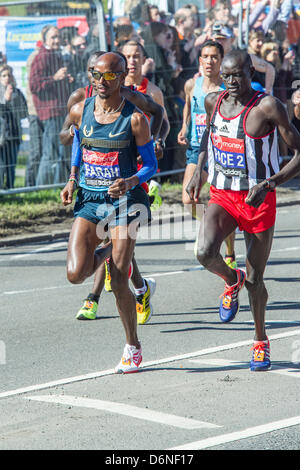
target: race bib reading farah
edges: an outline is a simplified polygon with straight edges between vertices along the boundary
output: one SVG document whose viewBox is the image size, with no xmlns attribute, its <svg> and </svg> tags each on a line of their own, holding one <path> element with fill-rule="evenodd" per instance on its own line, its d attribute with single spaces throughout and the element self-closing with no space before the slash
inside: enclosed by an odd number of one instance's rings
<svg viewBox="0 0 300 470">
<path fill-rule="evenodd" d="M 86 185 L 95 187 L 106 186 L 110 186 L 114 180 L 120 177 L 120 172 L 118 156 L 119 158 L 119 152 L 112 152 L 104 153 L 88 150 L 84 148 L 82 158 L 84 166 L 85 181 Z"/>
<path fill-rule="evenodd" d="M 218 172 L 222 172 L 227 177 L 233 176 L 237 176 L 244 179 L 247 175 L 245 156 L 244 140 L 236 138 L 230 138 L 223 136 L 218 135 L 211 133 L 212 146 L 214 157 L 215 163 L 215 167 Z"/>
</svg>

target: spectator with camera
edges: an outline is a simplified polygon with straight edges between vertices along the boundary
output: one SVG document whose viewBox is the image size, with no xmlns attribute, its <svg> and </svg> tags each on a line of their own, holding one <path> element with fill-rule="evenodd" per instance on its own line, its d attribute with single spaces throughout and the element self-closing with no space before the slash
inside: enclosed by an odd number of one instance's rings
<svg viewBox="0 0 300 470">
<path fill-rule="evenodd" d="M 59 142 L 58 136 L 63 124 L 67 109 L 67 101 L 71 91 L 71 84 L 74 78 L 68 73 L 68 68 L 64 65 L 60 49 L 60 36 L 58 28 L 50 25 L 43 30 L 42 39 L 42 44 L 38 53 L 34 59 L 31 66 L 29 81 L 35 107 L 39 118 L 43 125 L 43 150 L 36 180 L 36 185 L 43 185 L 64 182 L 67 178 L 70 170 L 69 165 L 70 158 L 69 153 Z"/>
<path fill-rule="evenodd" d="M 81 87 L 85 86 L 87 79 L 86 69 L 87 67 L 87 62 L 85 53 L 87 45 L 86 38 L 78 34 L 75 34 L 71 40 L 71 59 L 70 64 L 68 68 L 68 71 L 74 79 L 72 83 L 72 89 L 74 90 Z"/>
<path fill-rule="evenodd" d="M 154 78 L 154 82 L 163 92 L 165 103 L 165 108 L 167 113 L 171 128 L 166 141 L 166 149 L 164 153 L 164 157 L 159 163 L 159 167 L 161 171 L 165 171 L 182 168 L 184 164 L 184 152 L 177 142 L 177 135 L 181 127 L 182 117 L 182 110 L 174 89 L 174 78 L 177 78 L 177 66 L 175 52 L 172 50 L 173 36 L 172 32 L 168 25 L 158 22 L 151 22 L 143 33 L 144 45 L 147 55 L 152 58 L 155 64 Z"/>
</svg>

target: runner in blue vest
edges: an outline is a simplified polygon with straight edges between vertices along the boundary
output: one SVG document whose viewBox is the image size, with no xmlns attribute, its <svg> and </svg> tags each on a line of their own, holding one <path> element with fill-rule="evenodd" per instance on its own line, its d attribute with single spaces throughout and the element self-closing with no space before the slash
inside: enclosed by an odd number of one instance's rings
<svg viewBox="0 0 300 470">
<path fill-rule="evenodd" d="M 125 330 L 126 342 L 122 358 L 116 368 L 116 372 L 128 373 L 137 371 L 142 359 L 142 350 L 137 334 L 137 323 L 135 299 L 128 285 L 128 271 L 134 252 L 137 228 L 143 222 L 147 222 L 150 215 L 149 200 L 141 184 L 151 178 L 157 169 L 157 164 L 149 124 L 143 113 L 121 96 L 120 89 L 124 82 L 126 74 L 126 65 L 124 59 L 118 54 L 111 52 L 102 55 L 94 65 L 93 76 L 96 81 L 97 95 L 86 99 L 71 110 L 70 115 L 71 121 L 79 131 L 81 151 L 79 179 L 77 174 L 78 166 L 74 161 L 69 180 L 61 195 L 63 205 L 70 204 L 78 178 L 79 189 L 74 209 L 75 218 L 69 241 L 67 263 L 67 275 L 70 282 L 75 284 L 82 283 L 87 277 L 92 276 L 106 257 L 111 256 L 112 289 L 115 296 L 118 310 Z M 142 157 L 143 167 L 137 172 L 137 154 Z M 96 248 L 109 235 L 112 240 L 102 248 Z"/>
<path fill-rule="evenodd" d="M 73 92 L 68 101 L 68 112 L 60 136 L 61 142 L 65 145 L 73 144 L 72 153 L 77 152 L 78 141 L 77 132 L 74 128 L 69 115 L 73 106 L 77 106 L 80 102 L 97 94 L 95 89 L 96 83 L 92 76 L 92 70 L 99 57 L 105 53 L 102 51 L 97 51 L 90 56 L 87 66 L 87 74 L 90 85 L 84 88 L 81 88 Z M 122 96 L 146 114 L 151 117 L 150 126 L 153 137 L 164 135 L 169 132 L 169 124 L 163 116 L 164 112 L 163 107 L 150 96 L 127 86 L 122 86 L 120 91 Z M 150 298 L 153 294 L 155 290 L 155 281 L 152 279 L 144 279 L 141 275 L 134 256 L 130 269 L 131 281 L 135 290 L 137 311 L 138 323 L 146 323 L 150 318 L 153 310 Z M 80 320 L 93 320 L 97 318 L 97 313 L 100 295 L 104 287 L 107 292 L 111 291 L 111 276 L 108 258 L 104 264 L 99 267 L 95 274 L 93 286 L 82 306 L 77 313 L 76 318 Z M 158 153 L 163 153 L 159 143 L 159 139 L 156 138 L 156 145 L 155 152 L 159 160 Z M 115 51 L 126 60 L 126 56 L 118 51 Z M 142 186 L 146 191 L 147 183 L 143 183 Z"/>
</svg>

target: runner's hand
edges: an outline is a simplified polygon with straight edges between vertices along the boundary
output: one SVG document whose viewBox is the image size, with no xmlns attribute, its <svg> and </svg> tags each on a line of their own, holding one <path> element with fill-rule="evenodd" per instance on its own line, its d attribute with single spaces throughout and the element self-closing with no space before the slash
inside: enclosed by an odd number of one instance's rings
<svg viewBox="0 0 300 470">
<path fill-rule="evenodd" d="M 58 81 L 62 80 L 66 78 L 68 73 L 67 72 L 67 67 L 62 67 L 53 75 L 53 79 L 56 81 Z"/>
<path fill-rule="evenodd" d="M 186 192 L 187 192 L 191 200 L 195 202 L 198 202 L 200 191 L 202 186 L 201 177 L 201 171 L 200 171 L 198 166 L 197 166 L 193 175 L 191 179 L 186 188 Z"/>
<path fill-rule="evenodd" d="M 297 90 L 293 93 L 293 94 L 291 98 L 292 103 L 295 105 L 299 105 L 300 103 L 300 89 L 299 89 Z"/>
<path fill-rule="evenodd" d="M 156 141 L 154 151 L 155 151 L 155 155 L 157 159 L 158 160 L 162 159 L 164 155 L 163 154 L 163 149 L 160 143 Z"/>
<path fill-rule="evenodd" d="M 177 139 L 178 144 L 183 145 L 188 145 L 188 140 L 186 136 L 185 130 L 182 128 L 179 133 Z"/>
<path fill-rule="evenodd" d="M 268 192 L 268 189 L 265 187 L 264 182 L 256 185 L 249 190 L 247 197 L 244 201 L 249 205 L 254 207 L 257 208 L 263 203 Z"/>
<path fill-rule="evenodd" d="M 113 184 L 109 187 L 108 192 L 109 196 L 113 197 L 114 198 L 118 198 L 124 195 L 130 188 L 131 190 L 131 185 L 129 181 L 126 179 L 118 178 L 120 179 L 115 180 Z"/>
<path fill-rule="evenodd" d="M 60 194 L 61 200 L 64 206 L 66 206 L 72 203 L 73 195 L 74 191 L 76 188 L 76 186 L 74 182 L 72 181 L 68 181 L 68 182 L 61 192 Z"/>
</svg>

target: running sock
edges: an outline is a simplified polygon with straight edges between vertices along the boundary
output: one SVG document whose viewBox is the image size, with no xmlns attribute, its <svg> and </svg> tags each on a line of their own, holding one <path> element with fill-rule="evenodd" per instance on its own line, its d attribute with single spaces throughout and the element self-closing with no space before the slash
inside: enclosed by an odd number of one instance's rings
<svg viewBox="0 0 300 470">
<path fill-rule="evenodd" d="M 265 339 L 267 340 L 253 340 L 253 344 L 255 345 L 259 343 L 269 344 L 267 343 L 269 343 L 269 339 Z"/>
<path fill-rule="evenodd" d="M 234 262 L 235 260 L 235 253 L 234 253 L 230 255 L 225 253 L 225 258 L 231 258 Z"/>
<path fill-rule="evenodd" d="M 144 295 L 147 290 L 147 286 L 144 279 L 143 280 L 143 287 L 138 289 L 134 288 L 135 294 L 136 296 L 143 295 Z"/>
<path fill-rule="evenodd" d="M 89 293 L 88 297 L 86 298 L 89 300 L 94 302 L 99 303 L 99 301 L 100 295 L 92 294 L 94 293 Z"/>
</svg>

